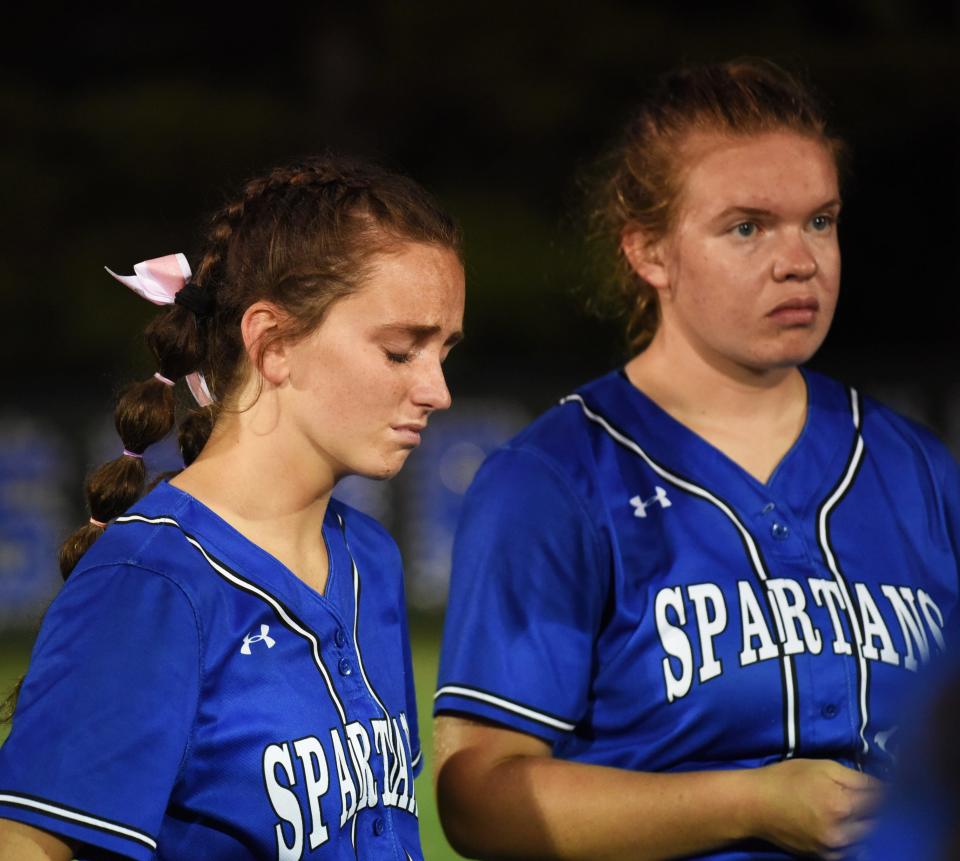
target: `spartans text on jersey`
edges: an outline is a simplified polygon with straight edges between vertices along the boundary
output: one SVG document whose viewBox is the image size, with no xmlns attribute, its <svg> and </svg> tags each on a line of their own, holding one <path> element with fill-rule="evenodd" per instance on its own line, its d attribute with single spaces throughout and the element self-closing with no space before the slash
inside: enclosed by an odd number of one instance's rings
<svg viewBox="0 0 960 861">
<path fill-rule="evenodd" d="M 720 585 L 708 582 L 659 589 L 655 601 L 655 618 L 662 647 L 667 656 L 662 662 L 667 702 L 685 697 L 692 688 L 695 674 L 701 684 L 721 675 L 724 661 L 735 657 L 718 653 L 714 638 L 726 631 L 734 613 L 739 616 L 741 648 L 735 658 L 742 667 L 787 655 L 820 654 L 829 641 L 836 655 L 853 655 L 857 650 L 863 658 L 913 670 L 930 659 L 931 644 L 944 651 L 944 614 L 926 591 L 909 587 L 880 584 L 881 596 L 875 596 L 865 583 L 852 583 L 854 607 L 850 608 L 840 585 L 834 580 L 808 578 L 805 590 L 801 582 L 788 578 L 766 579 L 764 593 L 759 596 L 750 580 L 737 581 L 738 605 L 731 613 Z M 829 612 L 830 624 L 826 631 L 818 629 L 807 610 L 809 599 Z M 862 640 L 859 644 L 844 622 L 851 609 L 861 622 Z M 699 649 L 699 666 L 695 667 L 694 649 L 688 630 L 695 625 Z M 882 607 L 888 619 L 896 619 L 896 626 L 888 625 Z M 773 619 L 773 630 L 767 620 Z"/>
<path fill-rule="evenodd" d="M 271 805 L 278 819 L 274 828 L 278 861 L 300 861 L 307 840 L 310 852 L 330 840 L 330 828 L 340 830 L 353 821 L 359 811 L 377 806 L 380 800 L 387 807 L 395 807 L 417 816 L 413 777 L 406 751 L 409 747 L 409 729 L 405 713 L 401 712 L 399 718 L 370 720 L 370 729 L 359 720 L 329 729 L 327 746 L 315 736 L 268 744 L 262 754 L 264 786 Z M 339 793 L 339 821 L 325 822 L 321 811 L 321 800 L 330 792 Z M 386 785 L 380 790 L 370 761 L 374 755 L 382 759 Z"/>
</svg>

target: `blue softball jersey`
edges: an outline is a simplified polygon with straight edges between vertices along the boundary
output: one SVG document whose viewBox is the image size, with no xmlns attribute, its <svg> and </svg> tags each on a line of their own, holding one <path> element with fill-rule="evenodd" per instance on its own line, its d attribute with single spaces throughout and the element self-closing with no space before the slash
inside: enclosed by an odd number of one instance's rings
<svg viewBox="0 0 960 861">
<path fill-rule="evenodd" d="M 960 473 L 948 452 L 929 432 L 829 378 L 804 370 L 809 410 L 801 435 L 764 484 L 649 400 L 618 370 L 589 384 L 557 405 L 486 461 L 469 490 L 457 536 L 435 711 L 485 719 L 546 740 L 557 757 L 633 770 L 668 772 L 755 767 L 792 757 L 829 758 L 880 777 L 889 774 L 898 742 L 905 682 L 944 647 L 958 604 L 958 543 L 960 539 Z M 778 859 L 790 856 L 763 842 L 751 841 L 701 856 L 713 859 Z"/>
<path fill-rule="evenodd" d="M 10 737 L 0 752 L 0 815 L 50 831 L 81 847 L 79 857 L 151 859 L 421 859 L 414 784 L 421 762 L 399 552 L 390 537 L 371 519 L 333 499 L 322 527 L 330 563 L 325 592 L 321 595 L 195 499 L 164 482 L 111 525 L 80 562 L 46 614 L 22 690 Z"/>
</svg>

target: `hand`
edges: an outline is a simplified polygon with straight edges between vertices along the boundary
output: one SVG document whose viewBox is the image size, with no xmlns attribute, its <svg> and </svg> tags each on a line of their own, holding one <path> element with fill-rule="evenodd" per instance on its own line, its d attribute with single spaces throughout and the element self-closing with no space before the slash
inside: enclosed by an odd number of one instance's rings
<svg viewBox="0 0 960 861">
<path fill-rule="evenodd" d="M 843 858 L 843 849 L 857 843 L 871 827 L 870 817 L 877 803 L 882 787 L 881 781 L 830 760 L 795 759 L 756 769 L 755 777 L 752 833 L 780 847 L 794 852 L 815 854 L 832 861 Z"/>
</svg>

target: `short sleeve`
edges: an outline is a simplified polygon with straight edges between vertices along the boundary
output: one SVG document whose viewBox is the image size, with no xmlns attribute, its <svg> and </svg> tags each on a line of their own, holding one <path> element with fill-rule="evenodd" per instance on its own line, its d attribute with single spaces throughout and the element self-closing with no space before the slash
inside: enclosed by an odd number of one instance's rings
<svg viewBox="0 0 960 861">
<path fill-rule="evenodd" d="M 951 587 L 954 594 L 960 591 L 960 467 L 948 451 L 942 448 L 943 474 L 943 490 L 945 527 L 951 547 L 955 564 L 954 570 L 955 574 Z M 950 635 L 949 642 L 954 643 L 960 632 L 960 614 L 955 612 L 953 618 L 946 620 Z"/>
<path fill-rule="evenodd" d="M 130 565 L 110 565 L 75 572 L 46 614 L 19 698 L 10 736 L 0 751 L 0 814 L 57 834 L 69 842 L 90 845 L 120 856 L 138 859 L 153 858 L 165 810 L 187 750 L 197 705 L 200 680 L 200 636 L 194 608 L 179 586 L 161 574 Z"/>
<path fill-rule="evenodd" d="M 575 729 L 588 710 L 595 644 L 609 588 L 609 553 L 603 549 L 584 502 L 558 467 L 536 451 L 505 449 L 492 455 L 479 472 L 466 497 L 454 546 L 451 588 L 446 618 L 435 713 L 452 712 L 488 719 L 554 743 Z"/>
<path fill-rule="evenodd" d="M 960 467 L 950 454 L 944 450 L 942 458 L 943 462 L 943 491 L 945 503 L 945 510 L 946 528 L 949 535 L 955 558 L 960 559 Z"/>
<path fill-rule="evenodd" d="M 921 490 L 920 501 L 914 507 L 913 516 L 921 516 L 928 527 L 926 535 L 931 550 L 940 549 L 952 564 L 940 566 L 934 580 L 929 580 L 926 587 L 932 594 L 938 583 L 943 592 L 939 596 L 955 606 L 960 583 L 960 467 L 951 453 L 938 437 L 926 428 L 897 416 L 898 420 L 904 424 L 915 447 L 916 459 L 893 465 L 902 471 L 896 476 L 903 482 L 920 483 Z M 960 614 L 955 609 L 943 622 L 948 633 L 947 642 L 954 642 L 960 631 Z"/>
</svg>

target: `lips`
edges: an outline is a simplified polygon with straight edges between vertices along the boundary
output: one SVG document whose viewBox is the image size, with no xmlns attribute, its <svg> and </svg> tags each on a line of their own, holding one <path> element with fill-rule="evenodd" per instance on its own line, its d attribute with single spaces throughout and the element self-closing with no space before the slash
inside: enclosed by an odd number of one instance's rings
<svg viewBox="0 0 960 861">
<path fill-rule="evenodd" d="M 782 325 L 791 326 L 810 325 L 815 319 L 819 310 L 819 302 L 814 298 L 794 298 L 781 303 L 774 308 L 767 316 Z"/>
<path fill-rule="evenodd" d="M 426 423 L 408 423 L 410 424 L 396 425 L 391 427 L 398 435 L 403 443 L 414 446 L 419 445 L 421 433 L 426 428 Z"/>
</svg>

